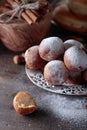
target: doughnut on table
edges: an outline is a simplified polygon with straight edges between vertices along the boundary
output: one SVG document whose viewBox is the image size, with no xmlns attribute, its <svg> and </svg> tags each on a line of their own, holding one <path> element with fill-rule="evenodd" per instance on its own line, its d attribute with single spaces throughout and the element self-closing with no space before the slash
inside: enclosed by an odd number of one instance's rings
<svg viewBox="0 0 87 130">
<path fill-rule="evenodd" d="M 13 52 L 4 47 L 2 43 L 0 41 L 0 130 L 86 130 L 87 128 L 87 96 L 73 96 L 56 94 L 42 89 L 34 85 L 29 79 L 26 74 L 24 65 L 15 65 L 13 62 L 13 56 L 17 54 Z M 16 113 L 13 107 L 12 102 L 13 104 L 13 99 L 15 95 L 18 91 L 29 91 L 36 101 L 38 106 L 38 110 L 35 112 L 27 116 L 23 116 Z M 80 37 L 84 37 L 86 41 L 87 40 L 85 35 L 77 34 L 67 31 L 65 31 L 55 26 L 57 25 L 52 24 L 48 34 L 47 37 L 49 36 L 53 36 L 53 35 L 62 37 L 66 35 L 67 37 L 73 35 Z"/>
</svg>

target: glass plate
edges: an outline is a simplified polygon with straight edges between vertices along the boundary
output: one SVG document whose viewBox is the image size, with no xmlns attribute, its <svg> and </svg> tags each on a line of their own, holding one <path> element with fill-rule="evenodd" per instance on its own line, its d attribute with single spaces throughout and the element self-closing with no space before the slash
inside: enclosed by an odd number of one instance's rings
<svg viewBox="0 0 87 130">
<path fill-rule="evenodd" d="M 45 80 L 43 76 L 43 73 L 39 70 L 33 70 L 29 69 L 26 65 L 25 68 L 25 70 L 28 77 L 30 79 L 32 83 L 41 88 L 48 91 L 55 93 L 66 95 L 87 95 L 87 85 L 86 84 L 82 85 L 76 85 L 65 83 L 64 85 L 60 86 L 49 85 Z"/>
</svg>

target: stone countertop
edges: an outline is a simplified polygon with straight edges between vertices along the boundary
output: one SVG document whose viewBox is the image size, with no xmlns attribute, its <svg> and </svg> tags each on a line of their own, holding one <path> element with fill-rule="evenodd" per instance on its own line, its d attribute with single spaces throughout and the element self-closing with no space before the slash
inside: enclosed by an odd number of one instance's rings
<svg viewBox="0 0 87 130">
<path fill-rule="evenodd" d="M 13 57 L 16 53 L 13 52 L 9 50 L 0 43 L 0 130 L 86 130 L 87 128 L 87 97 L 85 96 L 66 96 L 48 92 L 34 85 L 33 84 L 28 78 L 25 71 L 25 66 L 23 65 L 15 65 L 13 62 Z M 37 111 L 27 116 L 23 116 L 16 113 L 13 107 L 12 102 L 13 104 L 13 99 L 15 95 L 18 91 L 29 91 L 31 94 L 35 99 L 37 103 L 38 109 Z M 59 36 L 60 36 L 59 29 L 56 29 L 55 25 L 51 26 L 48 36 L 54 36 L 52 35 Z M 54 35 L 53 33 L 54 31 Z"/>
</svg>

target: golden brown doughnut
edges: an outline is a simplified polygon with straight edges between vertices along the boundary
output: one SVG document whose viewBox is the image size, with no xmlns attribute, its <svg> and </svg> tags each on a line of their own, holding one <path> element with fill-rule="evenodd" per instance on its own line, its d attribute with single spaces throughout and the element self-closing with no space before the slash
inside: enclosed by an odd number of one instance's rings
<svg viewBox="0 0 87 130">
<path fill-rule="evenodd" d="M 42 59 L 39 54 L 39 45 L 35 46 L 33 46 L 26 50 L 25 55 L 25 61 L 27 66 L 31 69 L 43 69 L 44 66 L 47 62 Z"/>
<path fill-rule="evenodd" d="M 83 33 L 81 32 L 87 32 L 87 19 L 83 19 L 75 15 L 74 14 L 73 12 L 72 14 L 72 10 L 71 12 L 67 4 L 65 4 L 63 5 L 57 6 L 54 10 L 53 12 L 52 19 L 59 25 L 66 29 L 71 31 Z"/>
<path fill-rule="evenodd" d="M 19 91 L 15 96 L 13 100 L 13 106 L 17 113 L 24 115 L 30 114 L 30 113 L 34 112 L 37 108 L 36 103 L 32 96 L 31 96 L 29 92 L 25 91 Z"/>
<path fill-rule="evenodd" d="M 87 0 L 69 0 L 68 3 L 69 7 L 73 13 L 75 13 L 77 16 L 82 17 L 86 19 L 87 19 Z"/>
</svg>

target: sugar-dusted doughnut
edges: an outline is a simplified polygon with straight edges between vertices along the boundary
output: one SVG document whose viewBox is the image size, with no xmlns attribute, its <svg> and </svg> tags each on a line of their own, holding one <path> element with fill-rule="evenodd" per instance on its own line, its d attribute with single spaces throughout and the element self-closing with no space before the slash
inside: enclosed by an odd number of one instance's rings
<svg viewBox="0 0 87 130">
<path fill-rule="evenodd" d="M 64 56 L 64 62 L 67 68 L 72 71 L 82 71 L 86 69 L 87 67 L 87 55 L 84 50 L 81 50 L 83 49 L 76 47 L 78 46 L 75 46 L 71 47 L 65 51 Z"/>
<path fill-rule="evenodd" d="M 45 65 L 44 70 L 44 77 L 48 84 L 57 85 L 61 85 L 65 82 L 69 75 L 68 76 L 68 71 L 65 66 L 63 62 L 63 61 L 58 60 L 54 60 L 49 62 Z"/>
<path fill-rule="evenodd" d="M 58 37 L 50 37 L 43 39 L 39 46 L 39 53 L 42 59 L 47 60 L 45 61 L 49 61 L 61 58 L 63 56 L 64 52 L 64 45 L 62 40 Z"/>
<path fill-rule="evenodd" d="M 35 45 L 37 46 L 33 46 L 26 50 L 25 55 L 25 61 L 27 66 L 31 69 L 43 69 L 44 66 L 47 62 L 42 59 L 39 54 L 39 45 Z"/>
<path fill-rule="evenodd" d="M 68 4 L 64 4 L 64 5 L 57 6 L 54 10 L 52 15 L 52 19 L 59 25 L 63 27 L 63 28 L 71 31 L 83 33 L 83 32 L 87 32 L 87 19 L 83 19 L 77 16 L 73 13 L 72 14 L 72 10 L 71 12 L 68 6 Z"/>
<path fill-rule="evenodd" d="M 85 17 L 83 18 L 87 19 L 86 16 L 87 18 L 87 0 L 68 0 L 68 3 L 69 7 L 72 11 L 72 12 L 81 17 Z"/>
<path fill-rule="evenodd" d="M 71 47 L 74 46 L 76 46 L 80 48 L 84 48 L 84 45 L 80 42 L 76 40 L 72 39 L 67 39 L 69 40 L 64 41 L 65 50 L 66 50 Z"/>
</svg>

